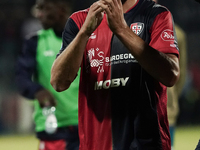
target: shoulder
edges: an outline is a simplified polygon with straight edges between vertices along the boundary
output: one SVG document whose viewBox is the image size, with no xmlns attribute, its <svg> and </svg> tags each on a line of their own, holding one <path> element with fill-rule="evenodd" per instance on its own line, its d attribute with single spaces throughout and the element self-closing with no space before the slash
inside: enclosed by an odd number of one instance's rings
<svg viewBox="0 0 200 150">
<path fill-rule="evenodd" d="M 163 12 L 168 11 L 169 12 L 168 8 L 162 5 L 158 4 L 155 3 L 152 7 L 152 10 L 159 12 Z"/>
<path fill-rule="evenodd" d="M 73 19 L 77 18 L 86 17 L 89 11 L 89 7 L 88 9 L 81 10 L 73 13 L 73 14 L 69 17 Z"/>
<path fill-rule="evenodd" d="M 24 37 L 23 42 L 23 49 L 26 49 L 24 50 L 29 49 L 33 49 L 37 46 L 38 38 L 38 32 L 35 32 L 31 33 Z"/>
<path fill-rule="evenodd" d="M 27 41 L 37 39 L 38 37 L 38 31 L 36 32 L 31 33 L 27 35 L 26 35 L 24 39 Z"/>
<path fill-rule="evenodd" d="M 146 13 L 146 15 L 149 21 L 149 26 L 151 29 L 152 25 L 159 24 L 157 25 L 162 24 L 170 24 L 170 26 L 173 25 L 173 18 L 171 13 L 168 8 L 162 5 L 158 4 L 154 2 L 153 1 L 151 5 L 148 5 Z"/>
<path fill-rule="evenodd" d="M 81 27 L 85 20 L 89 11 L 89 7 L 88 9 L 78 11 L 72 14 L 70 17 L 76 24 L 78 27 Z"/>
<path fill-rule="evenodd" d="M 30 46 L 35 47 L 37 46 L 38 40 L 42 37 L 44 37 L 51 32 L 52 32 L 52 29 L 47 29 L 49 30 L 40 29 L 42 30 L 39 30 L 35 32 L 33 32 L 27 35 L 24 39 L 24 44 L 25 46 L 29 46 L 30 48 Z"/>
<path fill-rule="evenodd" d="M 156 16 L 164 13 L 165 14 L 171 14 L 171 13 L 168 9 L 168 8 L 164 6 L 153 2 L 151 6 L 150 4 L 147 9 L 147 13 L 152 17 L 155 18 Z"/>
<path fill-rule="evenodd" d="M 51 28 L 46 30 L 42 29 L 37 31 L 29 34 L 26 36 L 25 35 L 25 40 L 28 41 L 37 40 L 39 36 L 43 36 L 50 33 L 51 31 L 52 33 L 52 29 Z"/>
</svg>

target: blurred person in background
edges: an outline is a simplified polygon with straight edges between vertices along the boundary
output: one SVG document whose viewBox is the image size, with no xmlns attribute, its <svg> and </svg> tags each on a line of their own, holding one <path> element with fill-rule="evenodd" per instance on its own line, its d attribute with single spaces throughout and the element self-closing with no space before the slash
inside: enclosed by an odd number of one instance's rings
<svg viewBox="0 0 200 150">
<path fill-rule="evenodd" d="M 76 79 L 68 90 L 61 93 L 56 92 L 50 85 L 50 72 L 53 61 L 54 61 L 62 43 L 62 33 L 66 22 L 68 18 L 71 13 L 72 7 L 70 0 L 37 0 L 36 5 L 37 13 L 36 11 L 37 18 L 41 21 L 43 28 L 36 33 L 34 33 L 25 40 L 24 45 L 22 51 L 19 55 L 17 66 L 16 77 L 16 81 L 21 95 L 29 99 L 34 99 L 34 106 L 35 110 L 34 115 L 35 128 L 37 137 L 40 141 L 39 146 L 39 150 L 79 150 L 78 123 L 78 99 L 79 77 L 79 73 Z M 50 134 L 46 132 L 45 127 L 46 116 L 44 116 L 43 112 L 43 108 L 55 106 L 56 109 L 55 114 L 57 121 L 57 125 L 58 127 L 55 133 Z"/>
<path fill-rule="evenodd" d="M 167 109 L 169 125 L 171 140 L 171 146 L 172 150 L 173 150 L 174 144 L 174 136 L 176 123 L 179 111 L 179 103 L 178 101 L 184 86 L 186 78 L 187 62 L 187 44 L 186 35 L 184 31 L 175 23 L 175 30 L 176 32 L 179 49 L 179 53 L 180 55 L 179 59 L 180 71 L 180 76 L 178 82 L 172 87 L 168 87 L 167 90 L 168 101 L 167 104 Z M 160 1 L 158 0 L 152 0 L 155 1 L 157 3 Z"/>
<path fill-rule="evenodd" d="M 197 145 L 195 150 L 200 150 L 200 139 Z M 200 0 L 194 0 L 199 3 L 200 3 Z"/>
<path fill-rule="evenodd" d="M 197 145 L 195 150 L 200 150 L 200 139 Z"/>
</svg>

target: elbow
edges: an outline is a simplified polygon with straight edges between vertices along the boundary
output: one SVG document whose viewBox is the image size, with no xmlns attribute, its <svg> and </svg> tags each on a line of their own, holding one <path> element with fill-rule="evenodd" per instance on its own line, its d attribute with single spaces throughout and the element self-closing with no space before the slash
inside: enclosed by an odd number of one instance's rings
<svg viewBox="0 0 200 150">
<path fill-rule="evenodd" d="M 178 79 L 179 78 L 175 78 L 171 79 L 168 83 L 164 84 L 168 87 L 172 87 L 177 83 Z"/>
<path fill-rule="evenodd" d="M 174 71 L 170 74 L 172 75 L 169 75 L 167 80 L 165 81 L 168 81 L 163 84 L 167 86 L 167 87 L 171 87 L 175 85 L 177 82 L 179 78 L 180 74 L 180 72 L 178 71 Z"/>
<path fill-rule="evenodd" d="M 52 77 L 50 83 L 54 89 L 58 92 L 61 92 L 67 90 L 70 86 L 71 82 L 67 81 L 69 82 L 64 81 L 60 81 L 54 80 Z"/>
</svg>

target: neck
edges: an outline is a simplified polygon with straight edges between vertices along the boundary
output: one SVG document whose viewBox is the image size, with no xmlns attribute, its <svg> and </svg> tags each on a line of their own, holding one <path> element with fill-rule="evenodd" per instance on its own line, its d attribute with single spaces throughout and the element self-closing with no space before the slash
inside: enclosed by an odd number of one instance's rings
<svg viewBox="0 0 200 150">
<path fill-rule="evenodd" d="M 129 9 L 135 5 L 138 0 L 127 0 L 123 5 L 123 12 L 126 13 Z"/>
</svg>

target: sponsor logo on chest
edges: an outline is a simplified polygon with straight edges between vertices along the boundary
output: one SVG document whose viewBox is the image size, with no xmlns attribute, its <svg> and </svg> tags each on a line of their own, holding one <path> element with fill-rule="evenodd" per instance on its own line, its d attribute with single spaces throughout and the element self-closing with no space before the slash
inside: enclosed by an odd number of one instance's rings
<svg viewBox="0 0 200 150">
<path fill-rule="evenodd" d="M 129 79 L 129 77 L 125 77 L 127 78 L 119 78 L 103 81 L 99 81 L 98 83 L 98 80 L 95 84 L 94 89 L 95 90 L 107 89 L 116 87 L 123 86 L 123 87 L 126 86 L 127 83 Z"/>
</svg>

